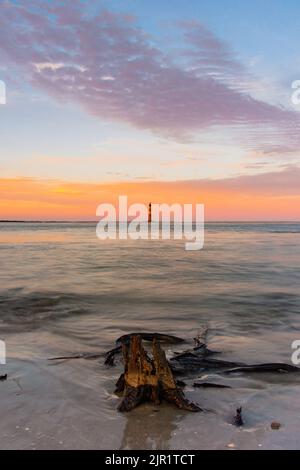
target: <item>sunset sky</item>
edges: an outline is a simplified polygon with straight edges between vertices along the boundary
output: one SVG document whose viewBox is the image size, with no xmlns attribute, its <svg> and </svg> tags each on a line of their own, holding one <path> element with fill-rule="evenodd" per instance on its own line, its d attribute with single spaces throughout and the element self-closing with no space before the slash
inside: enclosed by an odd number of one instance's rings
<svg viewBox="0 0 300 470">
<path fill-rule="evenodd" d="M 109 0 L 78 1 L 0 0 L 0 79 L 6 83 L 8 104 L 0 106 L 0 219 L 39 219 L 44 220 L 77 219 L 86 220 L 95 219 L 97 204 L 116 201 L 119 194 L 127 194 L 130 202 L 204 203 L 208 220 L 300 220 L 300 105 L 292 105 L 292 82 L 300 79 L 299 17 L 300 5 L 298 0 L 201 0 Z"/>
</svg>

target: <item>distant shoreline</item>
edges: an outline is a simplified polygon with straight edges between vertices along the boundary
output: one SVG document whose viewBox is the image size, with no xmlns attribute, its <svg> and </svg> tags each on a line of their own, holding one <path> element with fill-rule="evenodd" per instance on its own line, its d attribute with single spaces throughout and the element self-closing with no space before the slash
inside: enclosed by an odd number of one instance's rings
<svg viewBox="0 0 300 470">
<path fill-rule="evenodd" d="M 55 223 L 96 223 L 99 221 L 95 220 L 89 220 L 85 221 L 75 220 L 44 220 L 46 221 L 40 220 L 0 220 L 0 223 L 48 223 L 46 224 Z"/>
<path fill-rule="evenodd" d="M 226 221 L 218 220 L 209 220 L 204 223 L 209 224 L 232 224 L 234 223 L 243 224 L 299 224 L 300 220 L 224 220 Z M 27 223 L 35 224 L 33 223 L 40 224 L 68 224 L 72 223 L 77 224 L 88 224 L 93 223 L 97 224 L 100 220 L 39 220 L 0 220 L 0 223 L 18 223 L 29 224 Z M 116 222 L 122 222 L 121 220 Z M 147 221 L 144 222 L 147 223 Z"/>
</svg>

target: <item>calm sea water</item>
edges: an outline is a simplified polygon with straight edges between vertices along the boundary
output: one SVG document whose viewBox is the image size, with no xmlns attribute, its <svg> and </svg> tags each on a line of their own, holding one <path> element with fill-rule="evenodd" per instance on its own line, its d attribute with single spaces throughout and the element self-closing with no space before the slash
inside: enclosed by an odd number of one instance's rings
<svg viewBox="0 0 300 470">
<path fill-rule="evenodd" d="M 250 362 L 291 361 L 291 342 L 300 337 L 300 224 L 278 223 L 211 223 L 206 226 L 204 250 L 196 252 L 186 252 L 182 241 L 98 241 L 95 231 L 95 224 L 61 223 L 0 223 L 0 338 L 6 341 L 8 359 L 6 366 L 1 366 L 9 375 L 9 381 L 0 384 L 1 402 L 0 448 L 56 448 L 62 447 L 89 448 L 223 448 L 233 440 L 237 447 L 255 448 L 260 445 L 275 448 L 300 446 L 300 438 L 296 431 L 300 416 L 299 382 L 297 378 L 269 376 L 230 378 L 234 391 L 196 391 L 191 387 L 186 390 L 190 398 L 213 410 L 212 414 L 190 415 L 166 406 L 156 413 L 150 405 L 136 410 L 129 416 L 119 415 L 116 411 L 118 400 L 112 392 L 120 369 L 107 370 L 100 361 L 76 360 L 53 365 L 48 363 L 47 357 L 82 352 L 102 352 L 112 347 L 116 338 L 122 334 L 134 331 L 167 332 L 190 338 L 202 327 L 209 327 L 209 345 L 223 353 L 219 357 Z M 228 417 L 241 402 L 245 409 L 247 425 L 244 432 L 237 431 L 228 423 Z M 271 419 L 284 420 L 283 430 L 277 433 L 268 431 Z"/>
</svg>

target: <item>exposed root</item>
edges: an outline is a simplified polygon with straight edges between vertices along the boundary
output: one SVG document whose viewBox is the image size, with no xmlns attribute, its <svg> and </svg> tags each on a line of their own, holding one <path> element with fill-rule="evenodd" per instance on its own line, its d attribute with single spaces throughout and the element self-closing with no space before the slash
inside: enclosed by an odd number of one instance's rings
<svg viewBox="0 0 300 470">
<path fill-rule="evenodd" d="M 210 383 L 208 382 L 198 383 L 196 382 L 192 385 L 196 388 L 202 388 L 206 389 L 207 388 L 224 389 L 230 389 L 231 387 L 226 385 Z"/>
<path fill-rule="evenodd" d="M 240 427 L 244 425 L 243 417 L 242 416 L 242 407 L 241 407 L 236 410 L 236 416 L 234 417 L 233 424 L 236 426 Z"/>
</svg>

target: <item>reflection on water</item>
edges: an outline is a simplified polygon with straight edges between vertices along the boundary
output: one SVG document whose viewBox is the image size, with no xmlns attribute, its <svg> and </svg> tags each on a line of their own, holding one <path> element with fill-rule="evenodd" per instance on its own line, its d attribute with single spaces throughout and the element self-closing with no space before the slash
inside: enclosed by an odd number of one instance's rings
<svg viewBox="0 0 300 470">
<path fill-rule="evenodd" d="M 146 405 L 146 406 L 137 409 L 132 413 L 126 415 L 126 424 L 120 449 L 126 450 L 135 448 L 138 449 L 163 450 L 169 450 L 171 438 L 177 427 L 176 423 L 178 411 L 164 406 L 160 409 Z"/>
<path fill-rule="evenodd" d="M 292 341 L 299 338 L 300 320 L 300 224 L 207 224 L 204 250 L 197 252 L 185 252 L 184 241 L 98 241 L 94 224 L 34 224 L 0 223 L 0 337 L 7 340 L 11 357 L 21 356 L 34 362 L 50 355 L 62 355 L 74 352 L 105 351 L 111 347 L 116 337 L 131 331 L 159 331 L 191 338 L 200 326 L 209 325 L 211 347 L 224 352 L 223 358 L 255 362 L 272 361 L 290 362 Z M 92 374 L 94 386 L 99 389 L 104 419 L 122 420 L 125 429 L 123 439 L 116 445 L 123 448 L 172 448 L 175 430 L 189 420 L 189 426 L 193 426 L 194 420 L 165 409 L 157 413 L 151 407 L 120 419 L 116 413 L 116 403 L 112 393 L 114 377 L 119 371 L 108 371 L 96 361 L 77 365 L 69 362 L 56 367 L 70 377 L 75 386 L 80 383 L 79 369 L 83 367 Z M 269 386 L 269 379 L 262 377 L 256 381 L 264 390 Z"/>
</svg>

